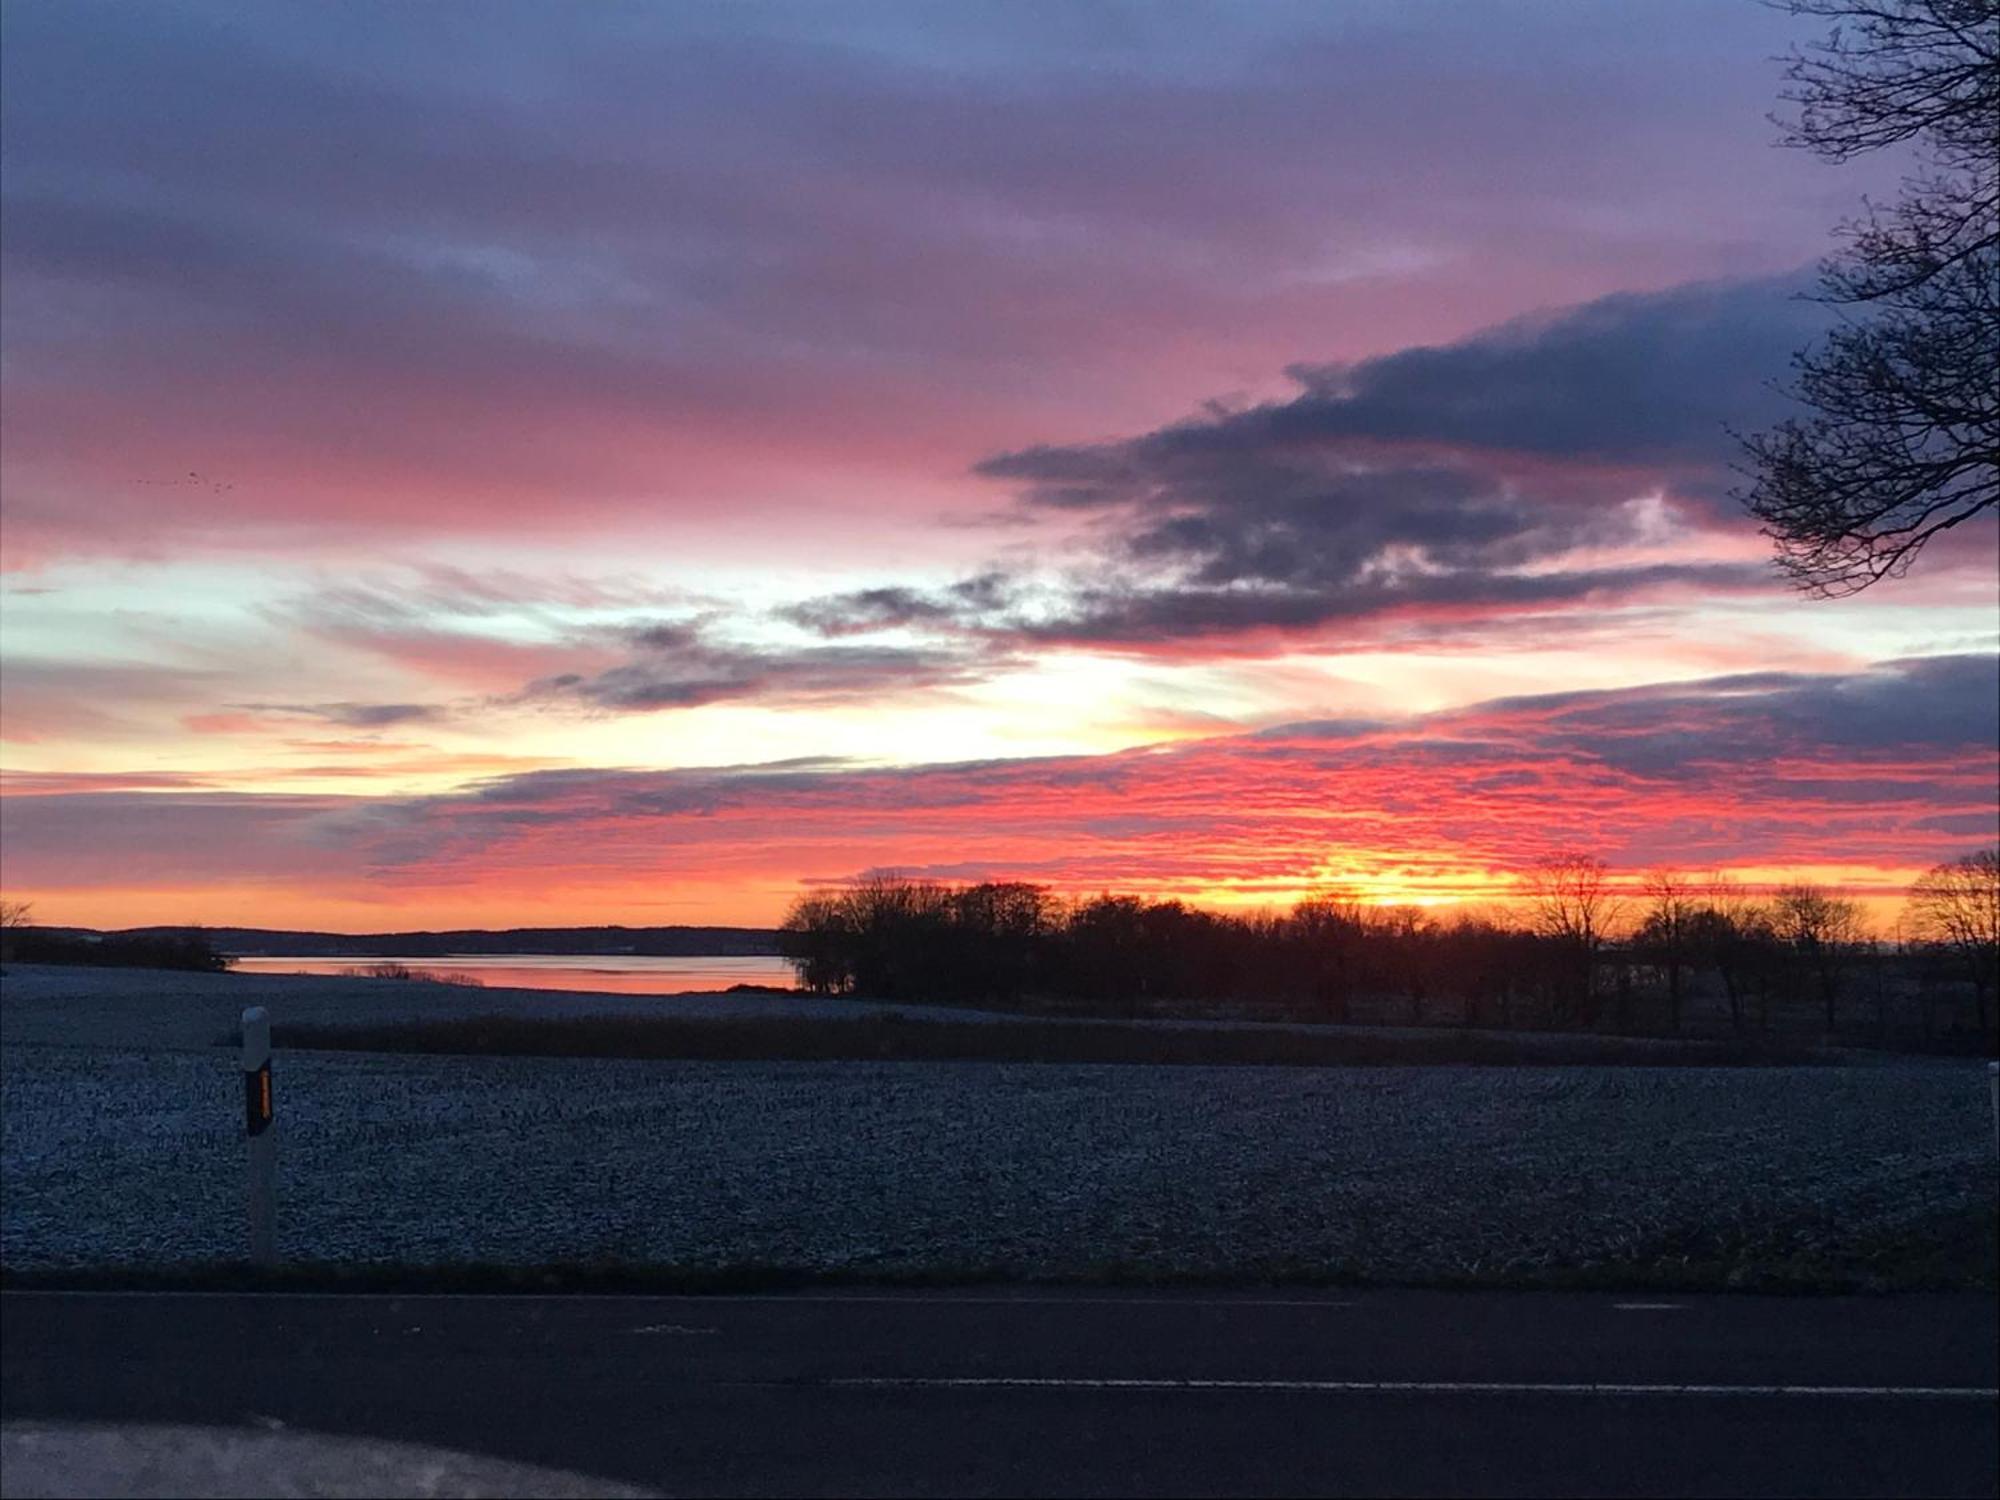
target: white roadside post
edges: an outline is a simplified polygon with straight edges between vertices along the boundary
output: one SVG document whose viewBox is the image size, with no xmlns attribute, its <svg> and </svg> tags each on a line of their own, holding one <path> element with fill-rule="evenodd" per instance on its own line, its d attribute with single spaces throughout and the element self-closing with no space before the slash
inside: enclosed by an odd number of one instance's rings
<svg viewBox="0 0 2000 1500">
<path fill-rule="evenodd" d="M 248 1200 L 250 1259 L 255 1266 L 270 1267 L 276 1263 L 275 1238 L 275 1139 L 271 1063 L 270 1025 L 267 1011 L 262 1006 L 245 1009 L 241 1019 L 242 1053 L 249 1169 Z"/>
</svg>

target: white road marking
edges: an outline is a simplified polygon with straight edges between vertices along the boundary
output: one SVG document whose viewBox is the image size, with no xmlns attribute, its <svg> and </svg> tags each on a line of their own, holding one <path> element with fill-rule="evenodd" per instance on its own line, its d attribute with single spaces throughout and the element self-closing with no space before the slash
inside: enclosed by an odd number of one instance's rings
<svg viewBox="0 0 2000 1500">
<path fill-rule="evenodd" d="M 721 1330 L 711 1327 L 698 1327 L 670 1324 L 655 1324 L 632 1327 L 628 1332 L 637 1335 L 676 1335 L 680 1336 L 717 1334 Z"/>
<path fill-rule="evenodd" d="M 1152 1390 L 1317 1392 L 1341 1394 L 1416 1394 L 1604 1396 L 1725 1396 L 1847 1399 L 1880 1398 L 2000 1401 L 2000 1388 L 1948 1386 L 1828 1386 L 1776 1384 L 1671 1384 L 1584 1382 L 1351 1381 L 1308 1379 L 1114 1378 L 1015 1377 L 836 1377 L 809 1383 L 833 1387 L 872 1388 Z"/>
<path fill-rule="evenodd" d="M 1684 1310 L 1685 1304 L 1666 1302 L 1620 1302 L 1614 1304 L 1614 1309 L 1622 1311 L 1649 1311 Z"/>
</svg>

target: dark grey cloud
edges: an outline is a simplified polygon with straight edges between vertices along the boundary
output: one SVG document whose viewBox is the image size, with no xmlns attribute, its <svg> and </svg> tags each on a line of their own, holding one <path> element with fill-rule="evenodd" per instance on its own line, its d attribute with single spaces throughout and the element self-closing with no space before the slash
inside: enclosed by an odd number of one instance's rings
<svg viewBox="0 0 2000 1500">
<path fill-rule="evenodd" d="M 1000 570 L 992 570 L 931 590 L 902 586 L 887 586 L 861 589 L 811 599 L 779 611 L 780 618 L 820 634 L 835 637 L 905 627 L 935 628 L 988 622 L 1011 605 L 1020 585 Z"/>
<path fill-rule="evenodd" d="M 878 646 L 752 646 L 714 639 L 702 621 L 674 621 L 634 628 L 618 633 L 629 659 L 597 673 L 559 673 L 533 682 L 518 696 L 521 702 L 570 702 L 610 711 L 649 711 L 745 700 L 816 702 L 853 698 L 876 700 L 894 693 L 969 683 L 989 674 L 990 664 L 982 654 L 956 650 Z"/>
<path fill-rule="evenodd" d="M 1770 672 L 1733 675 L 1680 684 L 1499 700 L 1434 717 L 1441 726 L 1531 713 L 1550 755 L 1582 755 L 1636 774 L 1699 776 L 1702 765 L 1776 761 L 1805 754 L 1835 767 L 1846 761 L 1878 758 L 1903 749 L 1976 755 L 2000 749 L 2000 675 L 1994 656 L 1967 654 L 1882 662 L 1865 671 L 1840 674 Z M 1932 789 L 1915 780 L 1905 790 L 1919 800 Z M 1816 794 L 1838 798 L 1837 783 Z"/>
<path fill-rule="evenodd" d="M 1296 365 L 1289 372 L 1306 390 L 1296 402 L 1266 410 L 1271 440 L 1353 436 L 1630 462 L 1663 459 L 1711 462 L 1728 454 L 1725 424 L 1754 429 L 1775 421 L 1793 409 L 1771 383 L 1787 369 L 1790 355 L 1831 326 L 1831 311 L 1805 297 L 1813 279 L 1802 275 L 1744 282 L 1695 284 L 1655 293 L 1613 295 L 1568 310 L 1521 319 L 1452 345 L 1413 349 L 1349 364 Z"/>
<path fill-rule="evenodd" d="M 1060 589 L 1030 602 L 1026 581 L 990 572 L 946 590 L 870 589 L 810 602 L 791 617 L 830 636 L 904 625 L 954 628 L 1035 641 L 1141 647 L 1249 632 L 1310 632 L 1392 616 L 1485 627 L 1505 613 L 1630 601 L 1669 590 L 1739 592 L 1771 586 L 1770 570 L 1754 563 L 1578 563 L 1579 552 L 1645 545 L 1663 523 L 1690 529 L 1743 525 L 1722 499 L 1729 421 L 1758 426 L 1784 407 L 1768 382 L 1825 318 L 1791 277 L 1614 297 L 1492 330 L 1446 347 L 1409 350 L 1347 366 L 1294 366 L 1301 392 L 1291 400 L 1205 414 L 1128 440 L 1024 449 L 985 460 L 977 472 L 1015 485 L 1025 506 L 1089 515 L 1095 556 Z"/>
<path fill-rule="evenodd" d="M 1526 574 L 1450 574 L 1346 583 L 1322 588 L 1300 585 L 1232 587 L 1167 584 L 1082 588 L 1054 612 L 999 621 L 989 627 L 997 634 L 1028 641 L 1137 648 L 1170 646 L 1179 641 L 1263 632 L 1317 632 L 1344 627 L 1400 625 L 1429 639 L 1456 631 L 1482 630 L 1511 615 L 1591 604 L 1618 605 L 1665 591 L 1682 590 L 1707 594 L 1756 588 L 1768 578 L 1763 567 L 1731 564 L 1662 565 Z M 1338 639 L 1321 642 L 1337 649 Z"/>
<path fill-rule="evenodd" d="M 1666 518 L 1685 531 L 1741 523 L 1719 510 L 1730 423 L 1759 427 L 1786 407 L 1769 382 L 1827 320 L 1793 277 L 1621 295 L 1501 327 L 1445 347 L 1412 349 L 1351 364 L 1292 367 L 1301 392 L 1290 400 L 1232 410 L 1224 408 L 1125 441 L 1025 449 L 986 460 L 978 472 L 1017 485 L 1025 505 L 1096 515 L 1104 567 L 1074 594 L 1071 609 L 1017 625 L 1033 638 L 1138 643 L 1247 630 L 1304 630 L 1394 613 L 1495 612 L 1625 598 L 1675 587 L 1739 590 L 1760 586 L 1768 570 L 1740 565 L 1575 563 L 1573 553 L 1646 545 Z"/>
<path fill-rule="evenodd" d="M 1774 385 L 1794 352 L 1830 326 L 1830 311 L 1805 297 L 1812 279 L 1802 274 L 1737 282 L 1690 284 L 1655 293 L 1611 295 L 1576 307 L 1519 319 L 1452 344 L 1414 348 L 1347 364 L 1294 364 L 1286 372 L 1303 389 L 1293 399 L 1232 410 L 1221 407 L 1138 438 L 1098 445 L 1033 447 L 987 459 L 977 472 L 1021 484 L 1030 502 L 1062 509 L 1259 499 L 1273 482 L 1299 483 L 1305 474 L 1402 475 L 1404 484 L 1464 491 L 1479 476 L 1498 479 L 1540 472 L 1519 459 L 1597 460 L 1616 466 L 1712 467 L 1732 455 L 1728 427 L 1758 429 L 1795 410 Z M 1459 458 L 1470 449 L 1479 466 Z"/>
</svg>

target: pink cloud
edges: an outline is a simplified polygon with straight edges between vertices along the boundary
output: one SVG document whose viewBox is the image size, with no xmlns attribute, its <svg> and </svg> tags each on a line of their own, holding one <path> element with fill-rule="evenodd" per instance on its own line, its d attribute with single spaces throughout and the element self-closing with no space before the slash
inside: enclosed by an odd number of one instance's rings
<svg viewBox="0 0 2000 1500">
<path fill-rule="evenodd" d="M 180 721 L 183 728 L 194 734 L 205 735 L 237 735 L 266 733 L 285 726 L 283 721 L 237 711 L 185 714 Z"/>
<path fill-rule="evenodd" d="M 1265 389 L 1288 359 L 1344 360 L 1453 337 L 1524 309 L 1701 277 L 1763 274 L 1805 261 L 1864 183 L 1767 148 L 1768 56 L 1786 23 L 1728 4 L 1690 27 L 1682 4 L 1626 11 L 1614 28 L 1538 11 L 1458 14 L 1418 46 L 1400 22 L 1297 14 L 1101 37 L 1098 67 L 1032 40 L 1013 66 L 944 17 L 902 41 L 703 27 L 671 13 L 582 21 L 556 46 L 522 18 L 460 38 L 447 20 L 383 17 L 384 56 L 283 15 L 213 19 L 165 6 L 117 18 L 118 47 L 61 10 L 16 22 L 5 93 L 9 142 L 8 565 L 78 554 L 339 548 L 367 538 L 536 537 L 615 525 L 631 536 L 784 517 L 804 549 L 868 545 L 913 518 L 980 503 L 955 477 L 970 458 L 1035 439 L 1069 443 L 1157 422 L 1218 392 Z"/>
</svg>

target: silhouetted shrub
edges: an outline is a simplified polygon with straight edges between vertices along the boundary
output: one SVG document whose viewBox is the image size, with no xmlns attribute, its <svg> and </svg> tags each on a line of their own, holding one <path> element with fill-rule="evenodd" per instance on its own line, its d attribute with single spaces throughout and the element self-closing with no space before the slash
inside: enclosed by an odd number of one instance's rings
<svg viewBox="0 0 2000 1500">
<path fill-rule="evenodd" d="M 413 968 L 399 961 L 384 961 L 362 966 L 352 966 L 341 971 L 345 977 L 450 985 L 464 987 L 482 987 L 484 982 L 480 977 L 466 971 Z"/>
</svg>

